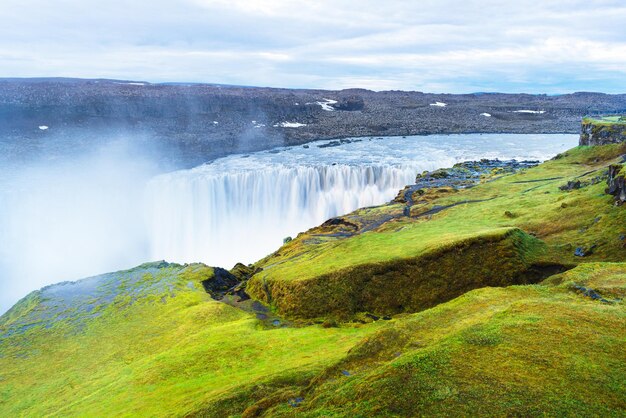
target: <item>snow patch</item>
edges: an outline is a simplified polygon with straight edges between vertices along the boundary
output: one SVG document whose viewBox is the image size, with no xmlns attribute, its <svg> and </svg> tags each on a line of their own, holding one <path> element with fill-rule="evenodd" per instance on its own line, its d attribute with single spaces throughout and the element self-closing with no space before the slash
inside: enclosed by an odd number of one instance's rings
<svg viewBox="0 0 626 418">
<path fill-rule="evenodd" d="M 543 114 L 547 111 L 542 110 L 536 111 L 537 110 L 532 110 L 522 109 L 524 110 L 520 110 L 512 111 L 512 113 L 519 113 L 536 114 Z"/>
<path fill-rule="evenodd" d="M 307 124 L 295 122 L 283 122 L 272 125 L 275 127 L 292 128 L 297 128 L 305 126 L 307 126 Z"/>
<path fill-rule="evenodd" d="M 326 111 L 332 111 L 336 110 L 331 106 L 334 104 L 338 103 L 338 101 L 330 99 L 324 98 L 323 97 L 323 101 L 319 101 L 312 103 L 306 103 L 307 105 L 314 104 L 320 105 L 322 109 Z"/>
<path fill-rule="evenodd" d="M 446 107 L 447 105 L 446 103 L 440 102 L 438 101 L 434 103 L 429 104 L 431 105 L 429 106 L 440 107 Z"/>
<path fill-rule="evenodd" d="M 488 113 L 482 113 L 479 115 L 487 117 L 491 117 L 492 115 Z"/>
<path fill-rule="evenodd" d="M 49 129 L 49 127 L 45 125 L 42 125 L 38 127 L 40 130 L 44 131 Z"/>
</svg>

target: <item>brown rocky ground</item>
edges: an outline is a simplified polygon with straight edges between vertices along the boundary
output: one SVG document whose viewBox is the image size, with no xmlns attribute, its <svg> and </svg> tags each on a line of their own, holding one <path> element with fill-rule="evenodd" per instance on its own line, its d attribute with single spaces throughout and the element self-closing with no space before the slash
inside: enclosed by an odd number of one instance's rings
<svg viewBox="0 0 626 418">
<path fill-rule="evenodd" d="M 419 92 L 389 91 L 376 92 L 362 89 L 335 91 L 258 88 L 201 84 L 157 84 L 108 80 L 53 79 L 0 79 L 0 149 L 5 159 L 28 158 L 34 155 L 62 154 L 89 147 L 105 138 L 122 136 L 135 138 L 143 148 L 166 147 L 168 158 L 178 165 L 189 166 L 235 152 L 247 152 L 282 145 L 297 145 L 311 140 L 360 136 L 386 136 L 443 133 L 578 133 L 582 115 L 626 112 L 626 95 L 609 95 L 598 93 L 578 93 L 556 96 L 519 94 L 428 94 Z M 304 124 L 296 128 L 279 126 L 284 122 Z M 514 112 L 520 110 L 530 110 L 543 113 Z M 430 105 L 437 102 L 445 103 L 446 107 Z"/>
</svg>

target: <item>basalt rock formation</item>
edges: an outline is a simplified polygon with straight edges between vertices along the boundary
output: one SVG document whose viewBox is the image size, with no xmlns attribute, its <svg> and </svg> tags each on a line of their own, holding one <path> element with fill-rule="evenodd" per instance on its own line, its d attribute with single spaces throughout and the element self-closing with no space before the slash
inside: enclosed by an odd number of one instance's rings
<svg viewBox="0 0 626 418">
<path fill-rule="evenodd" d="M 583 119 L 581 131 L 580 145 L 603 145 L 622 142 L 626 141 L 626 116 L 609 116 L 594 118 L 588 117 Z"/>
<path fill-rule="evenodd" d="M 625 173 L 622 171 L 623 167 L 622 165 L 610 165 L 608 171 L 608 177 L 607 182 L 608 186 L 605 192 L 614 196 L 616 205 L 622 205 L 626 200 L 626 194 Z"/>
</svg>

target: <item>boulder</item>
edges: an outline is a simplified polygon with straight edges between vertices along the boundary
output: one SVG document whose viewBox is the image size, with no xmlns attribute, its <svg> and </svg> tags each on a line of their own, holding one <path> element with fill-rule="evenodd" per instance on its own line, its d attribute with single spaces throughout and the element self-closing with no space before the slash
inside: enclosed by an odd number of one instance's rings
<svg viewBox="0 0 626 418">
<path fill-rule="evenodd" d="M 617 164 L 609 166 L 607 184 L 608 186 L 605 190 L 606 193 L 614 196 L 615 204 L 618 205 L 622 205 L 626 200 L 626 189 L 624 173 L 622 170 L 622 165 Z"/>
</svg>

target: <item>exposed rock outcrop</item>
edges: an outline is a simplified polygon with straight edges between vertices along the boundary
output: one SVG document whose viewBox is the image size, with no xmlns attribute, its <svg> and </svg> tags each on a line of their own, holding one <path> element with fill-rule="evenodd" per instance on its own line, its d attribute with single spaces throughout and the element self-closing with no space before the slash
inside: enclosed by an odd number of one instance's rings
<svg viewBox="0 0 626 418">
<path fill-rule="evenodd" d="M 614 117 L 597 118 L 584 118 L 582 124 L 580 140 L 580 145 L 603 145 L 615 143 L 626 142 L 626 117 L 622 116 L 612 116 Z"/>
<path fill-rule="evenodd" d="M 617 164 L 609 166 L 607 184 L 608 186 L 605 192 L 614 196 L 616 205 L 622 205 L 626 200 L 626 191 L 625 178 L 622 165 Z"/>
</svg>

